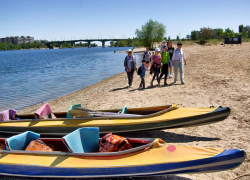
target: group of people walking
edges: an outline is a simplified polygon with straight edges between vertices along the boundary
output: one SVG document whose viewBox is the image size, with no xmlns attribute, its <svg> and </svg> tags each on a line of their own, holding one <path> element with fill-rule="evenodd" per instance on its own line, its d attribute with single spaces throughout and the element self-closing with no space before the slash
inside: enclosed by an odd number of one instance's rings
<svg viewBox="0 0 250 180">
<path fill-rule="evenodd" d="M 171 41 L 167 42 L 163 41 L 161 46 L 161 50 L 160 48 L 156 48 L 154 52 L 154 56 L 149 50 L 149 47 L 146 48 L 146 50 L 143 55 L 142 65 L 138 68 L 137 69 L 136 63 L 136 59 L 133 55 L 133 52 L 130 48 L 127 52 L 128 54 L 125 58 L 124 62 L 125 70 L 127 73 L 129 87 L 133 86 L 132 85 L 134 72 L 138 69 L 141 78 L 141 82 L 139 88 L 144 89 L 145 87 L 145 79 L 146 70 L 150 70 L 150 74 L 153 74 L 153 77 L 151 81 L 151 86 L 153 86 L 153 83 L 156 77 L 156 79 L 159 87 L 161 86 L 160 83 L 162 77 L 164 76 L 164 85 L 167 86 L 167 78 L 172 78 L 172 69 L 174 66 L 174 83 L 176 83 L 178 74 L 178 70 L 180 72 L 180 76 L 181 84 L 185 84 L 184 77 L 184 65 L 186 65 L 186 59 L 185 54 L 182 48 L 182 43 L 180 42 L 177 43 L 177 47 L 175 50 L 173 46 Z M 150 69 L 149 67 L 150 64 Z"/>
</svg>

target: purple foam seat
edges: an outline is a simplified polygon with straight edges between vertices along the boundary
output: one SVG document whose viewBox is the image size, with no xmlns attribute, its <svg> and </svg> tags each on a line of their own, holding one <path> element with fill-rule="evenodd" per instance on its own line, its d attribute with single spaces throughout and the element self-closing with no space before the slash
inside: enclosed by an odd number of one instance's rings
<svg viewBox="0 0 250 180">
<path fill-rule="evenodd" d="M 7 110 L 0 112 L 0 121 L 16 120 L 14 119 L 16 119 L 15 116 L 17 111 L 13 109 L 8 109 L 10 110 Z"/>
</svg>

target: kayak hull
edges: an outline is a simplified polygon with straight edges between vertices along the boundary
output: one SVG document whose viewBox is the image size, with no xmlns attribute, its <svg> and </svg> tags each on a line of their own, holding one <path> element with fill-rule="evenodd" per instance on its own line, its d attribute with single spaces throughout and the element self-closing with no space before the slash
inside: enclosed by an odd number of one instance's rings
<svg viewBox="0 0 250 180">
<path fill-rule="evenodd" d="M 33 163 L 35 165 L 17 164 L 4 164 L 1 161 L 0 168 L 0 175 L 14 176 L 35 177 L 65 178 L 99 178 L 118 177 L 151 176 L 164 175 L 168 174 L 201 173 L 205 173 L 221 171 L 232 169 L 237 167 L 244 161 L 245 157 L 245 152 L 241 150 L 226 149 L 221 153 L 213 157 L 188 161 L 167 163 L 155 163 L 140 165 L 131 165 L 125 164 L 121 166 L 112 165 L 107 163 L 106 167 L 98 167 L 98 166 L 90 168 L 91 167 L 56 167 L 55 165 L 47 166 L 42 166 L 34 158 Z M 116 161 L 122 161 L 123 157 L 118 157 Z M 54 163 L 58 165 L 64 161 L 62 160 Z M 134 156 L 134 161 L 136 161 L 137 155 Z M 63 159 L 66 161 L 68 157 L 67 156 Z"/>
</svg>

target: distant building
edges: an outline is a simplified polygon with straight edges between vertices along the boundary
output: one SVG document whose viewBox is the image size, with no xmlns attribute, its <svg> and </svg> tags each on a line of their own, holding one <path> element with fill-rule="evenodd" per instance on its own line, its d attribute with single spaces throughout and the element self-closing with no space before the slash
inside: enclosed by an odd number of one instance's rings
<svg viewBox="0 0 250 180">
<path fill-rule="evenodd" d="M 11 36 L 11 37 L 0 38 L 0 43 L 3 42 L 1 43 L 7 42 L 15 44 L 18 44 L 16 45 L 23 43 L 30 43 L 34 42 L 34 37 L 26 36 L 28 37 L 23 36 L 19 37 L 20 36 L 14 36 L 16 37 Z"/>
<path fill-rule="evenodd" d="M 12 37 L 5 37 L 7 38 L 7 42 L 12 43 L 13 41 L 12 42 Z"/>
<path fill-rule="evenodd" d="M 6 42 L 7 42 L 7 38 L 1 38 L 3 43 Z"/>
</svg>

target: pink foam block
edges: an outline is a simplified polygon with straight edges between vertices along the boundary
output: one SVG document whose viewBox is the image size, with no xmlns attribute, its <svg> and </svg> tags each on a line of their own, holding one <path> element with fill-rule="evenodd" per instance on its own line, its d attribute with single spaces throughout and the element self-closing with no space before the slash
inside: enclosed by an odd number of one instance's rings
<svg viewBox="0 0 250 180">
<path fill-rule="evenodd" d="M 36 111 L 35 110 L 35 114 L 40 115 L 38 116 L 42 117 L 46 116 L 52 113 L 52 111 L 50 105 L 47 103 L 42 106 Z"/>
</svg>

